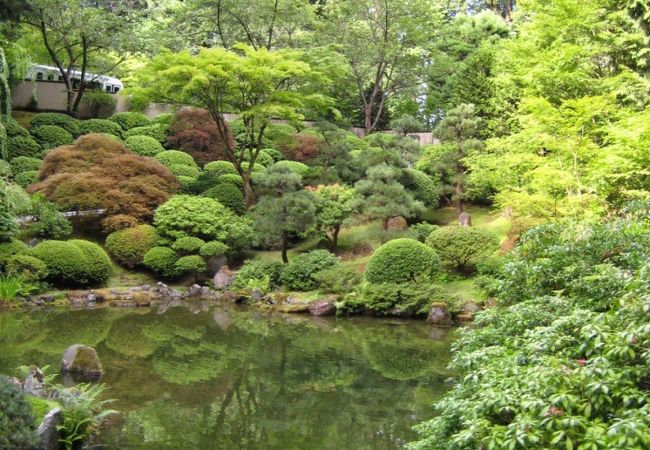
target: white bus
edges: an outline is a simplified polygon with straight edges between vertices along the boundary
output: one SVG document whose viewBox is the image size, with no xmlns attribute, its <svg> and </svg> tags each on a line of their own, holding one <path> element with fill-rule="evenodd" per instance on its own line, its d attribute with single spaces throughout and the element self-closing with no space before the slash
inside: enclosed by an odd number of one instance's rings
<svg viewBox="0 0 650 450">
<path fill-rule="evenodd" d="M 86 72 L 85 77 L 86 89 L 95 89 L 103 91 L 107 93 L 116 94 L 123 88 L 123 84 L 121 80 L 114 77 L 94 74 Z M 63 79 L 57 67 L 42 65 L 33 65 L 27 72 L 26 79 L 34 81 L 54 81 L 63 82 Z M 81 79 L 81 72 L 76 70 L 72 71 L 71 78 L 73 89 L 78 89 Z"/>
</svg>

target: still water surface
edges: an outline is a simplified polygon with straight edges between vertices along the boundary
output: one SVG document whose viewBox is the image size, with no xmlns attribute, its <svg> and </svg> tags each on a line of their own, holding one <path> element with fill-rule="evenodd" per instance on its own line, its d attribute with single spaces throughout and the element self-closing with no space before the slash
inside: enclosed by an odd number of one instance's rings
<svg viewBox="0 0 650 450">
<path fill-rule="evenodd" d="M 116 401 L 110 406 L 122 413 L 100 438 L 100 449 L 198 450 L 207 449 L 321 450 L 396 449 L 415 437 L 411 426 L 434 415 L 430 405 L 447 390 L 449 347 L 453 332 L 412 321 L 398 321 L 363 318 L 313 318 L 305 316 L 263 314 L 254 310 L 205 305 L 164 309 L 122 310 L 113 309 L 12 311 L 0 313 L 0 373 L 14 374 L 18 365 L 51 365 L 57 369 L 62 351 L 70 344 L 82 343 L 96 348 L 106 371 L 102 381 L 109 386 L 108 396 Z"/>
</svg>

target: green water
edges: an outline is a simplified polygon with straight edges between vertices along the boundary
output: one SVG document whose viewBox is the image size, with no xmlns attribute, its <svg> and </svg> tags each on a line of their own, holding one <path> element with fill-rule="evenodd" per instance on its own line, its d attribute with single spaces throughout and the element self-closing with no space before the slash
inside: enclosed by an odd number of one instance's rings
<svg viewBox="0 0 650 450">
<path fill-rule="evenodd" d="M 14 373 L 17 366 L 30 364 L 58 366 L 61 353 L 69 344 L 80 343 L 95 346 L 106 370 L 102 381 L 110 387 L 108 396 L 117 400 L 111 405 L 122 413 L 98 438 L 104 449 L 362 449 L 396 449 L 415 437 L 410 427 L 433 416 L 431 404 L 445 392 L 451 332 L 413 321 L 397 321 L 362 318 L 314 318 L 292 315 L 270 315 L 251 310 L 203 305 L 162 310 L 43 310 L 0 313 L 0 373 Z"/>
</svg>

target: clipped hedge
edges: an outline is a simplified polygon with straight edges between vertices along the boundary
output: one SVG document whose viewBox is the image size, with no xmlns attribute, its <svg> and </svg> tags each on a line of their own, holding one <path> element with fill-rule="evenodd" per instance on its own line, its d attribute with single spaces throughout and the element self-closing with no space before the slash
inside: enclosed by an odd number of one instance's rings
<svg viewBox="0 0 650 450">
<path fill-rule="evenodd" d="M 34 117 L 31 121 L 30 127 L 32 131 L 43 126 L 56 126 L 64 129 L 73 136 L 79 135 L 79 122 L 75 119 L 65 114 L 59 113 L 40 113 Z"/>
<path fill-rule="evenodd" d="M 44 150 L 47 150 L 61 146 L 71 144 L 74 140 L 73 135 L 63 128 L 55 125 L 43 125 L 36 128 L 32 128 L 31 133 Z"/>
<path fill-rule="evenodd" d="M 14 176 L 14 182 L 20 186 L 24 188 L 28 186 L 37 182 L 38 180 L 38 170 L 30 170 L 32 171 L 27 171 L 19 173 Z"/>
<path fill-rule="evenodd" d="M 189 255 L 181 257 L 177 260 L 175 266 L 176 270 L 180 273 L 198 273 L 203 272 L 207 270 L 207 265 L 203 258 L 197 255 Z"/>
<path fill-rule="evenodd" d="M 38 171 L 42 163 L 42 160 L 37 158 L 25 156 L 19 156 L 11 159 L 10 162 L 11 170 L 14 175 L 24 172 L 31 171 Z"/>
<path fill-rule="evenodd" d="M 405 283 L 417 281 L 431 282 L 442 267 L 440 258 L 432 248 L 414 239 L 400 238 L 388 242 L 376 250 L 372 256 L 366 268 L 365 277 L 368 282 L 377 284 L 382 283 Z"/>
<path fill-rule="evenodd" d="M 232 183 L 221 183 L 204 192 L 202 195 L 208 197 L 216 199 L 223 205 L 235 212 L 241 214 L 245 212 L 245 199 L 240 187 Z"/>
<path fill-rule="evenodd" d="M 252 172 L 257 173 L 259 173 L 264 172 L 265 168 L 266 167 L 261 164 L 256 162 L 253 166 L 252 171 Z M 244 160 L 241 164 L 242 170 L 247 171 L 249 167 L 249 163 L 245 161 Z"/>
<path fill-rule="evenodd" d="M 304 176 L 308 174 L 310 170 L 309 166 L 303 163 L 296 161 L 285 160 L 277 162 L 272 167 L 280 167 L 285 168 L 298 175 Z"/>
<path fill-rule="evenodd" d="M 0 242 L 0 268 L 4 267 L 6 264 L 14 255 L 27 253 L 28 249 L 27 245 L 19 240 L 13 239 L 6 242 Z"/>
<path fill-rule="evenodd" d="M 467 267 L 474 266 L 482 260 L 488 257 L 499 248 L 499 240 L 493 233 L 472 227 L 455 226 L 442 227 L 435 230 L 427 237 L 426 242 L 442 259 L 445 264 L 458 269 L 463 269 Z"/>
<path fill-rule="evenodd" d="M 79 126 L 79 131 L 80 135 L 83 135 L 93 133 L 101 133 L 113 135 L 118 137 L 122 137 L 122 128 L 116 123 L 112 121 L 105 119 L 90 119 L 81 122 Z"/>
<path fill-rule="evenodd" d="M 4 160 L 0 160 L 0 177 L 7 178 L 11 177 L 13 173 L 12 166 L 10 163 Z"/>
<path fill-rule="evenodd" d="M 281 280 L 289 289 L 304 291 L 315 289 L 319 286 L 320 282 L 315 276 L 320 271 L 337 266 L 339 262 L 338 258 L 333 254 L 326 250 L 314 250 L 307 253 L 304 253 L 292 258 L 285 268 L 282 273 Z"/>
<path fill-rule="evenodd" d="M 205 243 L 205 241 L 199 238 L 188 236 L 177 239 L 172 245 L 172 249 L 179 253 L 183 254 L 187 254 L 198 253 L 201 248 Z"/>
<path fill-rule="evenodd" d="M 21 136 L 11 137 L 7 139 L 7 157 L 10 159 L 21 156 L 32 157 L 39 157 L 43 155 L 43 150 L 40 144 L 30 136 Z"/>
<path fill-rule="evenodd" d="M 178 177 L 189 177 L 187 178 L 197 179 L 200 174 L 200 170 L 196 167 L 187 165 L 177 164 L 172 164 L 166 167 L 173 173 Z"/>
<path fill-rule="evenodd" d="M 211 241 L 202 245 L 199 251 L 200 256 L 207 258 L 216 256 L 225 255 L 228 250 L 228 246 L 218 241 Z"/>
<path fill-rule="evenodd" d="M 9 138 L 18 136 L 29 137 L 30 135 L 28 130 L 20 125 L 15 119 L 10 118 L 3 124 L 5 128 L 6 133 Z"/>
<path fill-rule="evenodd" d="M 133 136 L 147 136 L 151 137 L 155 139 L 162 144 L 166 141 L 167 134 L 163 126 L 159 125 L 150 125 L 146 126 L 136 127 L 130 129 L 124 133 L 124 139 Z"/>
<path fill-rule="evenodd" d="M 165 150 L 165 151 L 158 153 L 155 157 L 159 162 L 168 167 L 175 165 L 181 165 L 194 167 L 199 168 L 195 161 L 191 155 L 185 152 L 177 150 Z"/>
<path fill-rule="evenodd" d="M 243 180 L 241 176 L 237 174 L 225 174 L 217 177 L 217 180 L 219 184 L 225 183 L 229 183 L 239 187 L 243 187 Z"/>
<path fill-rule="evenodd" d="M 143 260 L 143 264 L 148 268 L 159 275 L 166 278 L 172 278 L 178 275 L 175 265 L 178 259 L 179 259 L 175 251 L 167 247 L 157 246 L 148 250 L 144 255 Z"/>
<path fill-rule="evenodd" d="M 164 149 L 160 142 L 153 138 L 148 136 L 132 136 L 125 139 L 124 143 L 128 149 L 142 156 L 154 157 L 159 153 L 163 152 Z"/>
<path fill-rule="evenodd" d="M 144 224 L 116 231 L 107 236 L 105 246 L 109 253 L 119 264 L 129 268 L 132 268 L 143 263 L 144 255 L 161 240 L 154 226 Z"/>
<path fill-rule="evenodd" d="M 31 255 L 41 260 L 46 264 L 48 271 L 48 280 L 56 284 L 85 286 L 100 283 L 107 279 L 111 270 L 111 262 L 105 251 L 98 245 L 89 241 L 76 239 L 67 241 L 50 240 L 41 242 L 30 251 Z"/>
<path fill-rule="evenodd" d="M 151 124 L 150 119 L 145 115 L 141 113 L 137 112 L 120 112 L 122 113 L 117 113 L 110 117 L 109 120 L 119 125 L 123 129 L 121 130 L 127 131 L 133 128 L 146 126 Z"/>
<path fill-rule="evenodd" d="M 437 207 L 439 202 L 440 197 L 442 190 L 441 184 L 425 173 L 419 170 L 409 168 L 404 170 L 404 175 L 401 183 L 412 193 L 415 199 L 423 202 L 426 206 Z"/>
<path fill-rule="evenodd" d="M 5 269 L 8 275 L 20 277 L 29 282 L 38 282 L 46 279 L 49 272 L 46 264 L 41 260 L 33 256 L 26 254 L 18 254 L 9 259 Z"/>
<path fill-rule="evenodd" d="M 239 175 L 234 165 L 228 161 L 221 160 L 217 161 L 213 161 L 209 163 L 204 166 L 204 171 L 218 176 L 229 174 Z"/>
</svg>

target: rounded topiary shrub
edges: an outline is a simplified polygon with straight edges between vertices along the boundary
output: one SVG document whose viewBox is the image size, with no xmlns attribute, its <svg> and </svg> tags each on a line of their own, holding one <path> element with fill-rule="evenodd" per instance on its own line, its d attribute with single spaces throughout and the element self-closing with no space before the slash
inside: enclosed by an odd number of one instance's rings
<svg viewBox="0 0 650 450">
<path fill-rule="evenodd" d="M 37 182 L 38 180 L 38 171 L 34 170 L 30 170 L 32 171 L 27 171 L 19 173 L 14 176 L 14 182 L 20 186 L 24 188 L 28 186 Z"/>
<path fill-rule="evenodd" d="M 154 157 L 159 153 L 164 151 L 163 146 L 155 139 L 151 137 L 147 136 L 133 136 L 126 138 L 124 143 L 128 149 L 140 155 L 145 156 Z"/>
<path fill-rule="evenodd" d="M 202 194 L 209 189 L 219 184 L 218 177 L 212 174 L 207 173 L 203 172 L 198 176 L 188 188 L 187 192 L 196 195 Z"/>
<path fill-rule="evenodd" d="M 5 269 L 8 275 L 20 277 L 29 282 L 38 282 L 46 279 L 48 272 L 47 265 L 39 259 L 33 256 L 25 254 L 16 254 L 8 261 Z"/>
<path fill-rule="evenodd" d="M 121 265 L 132 268 L 143 263 L 144 255 L 161 240 L 154 226 L 144 224 L 116 231 L 107 236 L 106 243 L 106 248 L 111 256 Z"/>
<path fill-rule="evenodd" d="M 201 248 L 205 243 L 205 241 L 199 238 L 188 236 L 176 240 L 172 245 L 172 249 L 182 254 L 187 254 L 198 253 Z"/>
<path fill-rule="evenodd" d="M 267 167 L 271 165 L 275 162 L 274 158 L 264 150 L 261 150 L 256 159 L 256 163 L 260 164 L 265 167 Z"/>
<path fill-rule="evenodd" d="M 499 240 L 493 233 L 472 227 L 464 227 L 455 225 L 436 229 L 426 238 L 426 243 L 439 254 L 445 264 L 458 269 L 462 269 L 474 266 L 483 259 L 488 257 L 496 251 L 499 247 Z"/>
<path fill-rule="evenodd" d="M 7 377 L 0 375 L 0 403 L 1 407 L 0 414 L 0 448 L 5 449 L 27 449 L 38 448 L 39 444 L 39 440 L 36 431 L 37 426 L 33 415 L 31 406 L 28 402 L 22 390 L 15 386 L 11 382 Z"/>
<path fill-rule="evenodd" d="M 191 255 L 187 256 L 184 256 L 178 259 L 175 265 L 176 269 L 179 273 L 192 273 L 196 274 L 207 270 L 207 265 L 203 258 L 197 255 Z"/>
<path fill-rule="evenodd" d="M 298 175 L 305 176 L 309 172 L 310 168 L 306 164 L 296 161 L 284 160 L 278 162 L 274 164 L 274 167 L 280 167 L 285 168 Z"/>
<path fill-rule="evenodd" d="M 167 247 L 158 246 L 152 248 L 146 252 L 143 258 L 143 264 L 152 271 L 161 276 L 167 278 L 175 277 L 178 273 L 175 266 L 178 259 L 179 259 L 175 251 Z"/>
<path fill-rule="evenodd" d="M 168 126 L 173 122 L 175 114 L 171 113 L 164 113 L 158 115 L 151 119 L 151 122 L 157 124 Z"/>
<path fill-rule="evenodd" d="M 223 205 L 241 215 L 245 210 L 245 201 L 244 196 L 239 186 L 231 183 L 221 183 L 209 189 L 202 194 L 204 196 L 216 199 Z"/>
<path fill-rule="evenodd" d="M 85 286 L 100 283 L 107 279 L 111 270 L 110 259 L 104 250 L 97 244 L 83 240 L 73 240 L 65 241 L 52 240 L 41 242 L 30 251 L 31 255 L 41 260 L 46 264 L 48 272 L 48 280 L 56 284 Z"/>
<path fill-rule="evenodd" d="M 228 183 L 233 184 L 240 187 L 243 187 L 243 180 L 241 176 L 237 174 L 225 174 L 217 177 L 217 180 L 219 184 Z"/>
<path fill-rule="evenodd" d="M 209 163 L 204 166 L 204 171 L 218 176 L 230 174 L 238 175 L 237 171 L 235 167 L 231 162 L 227 161 L 220 160 L 218 161 L 213 161 Z"/>
<path fill-rule="evenodd" d="M 30 125 L 31 131 L 43 126 L 56 126 L 64 129 L 73 136 L 77 136 L 79 133 L 79 124 L 77 120 L 65 114 L 59 113 L 41 113 L 32 119 Z"/>
<path fill-rule="evenodd" d="M 253 167 L 252 172 L 259 173 L 264 172 L 265 168 L 266 167 L 261 164 L 257 162 L 253 165 Z M 249 165 L 249 163 L 245 161 L 244 160 L 241 164 L 242 169 L 247 172 Z"/>
<path fill-rule="evenodd" d="M 191 155 L 185 152 L 177 150 L 166 150 L 162 152 L 157 154 L 155 158 L 164 165 L 168 167 L 175 165 L 181 165 L 194 167 L 199 168 L 195 161 Z"/>
<path fill-rule="evenodd" d="M 365 277 L 369 283 L 404 283 L 416 281 L 431 281 L 439 271 L 441 267 L 440 257 L 428 246 L 414 239 L 403 238 L 390 241 L 383 245 L 374 252 L 366 268 Z"/>
<path fill-rule="evenodd" d="M 273 162 L 277 162 L 286 159 L 283 153 L 280 151 L 276 149 L 272 148 L 266 148 L 261 151 L 271 157 L 273 160 Z"/>
<path fill-rule="evenodd" d="M 25 156 L 20 156 L 11 159 L 10 163 L 12 171 L 14 175 L 20 173 L 28 171 L 38 171 L 42 163 L 42 160 L 37 158 Z"/>
<path fill-rule="evenodd" d="M 166 142 L 167 134 L 164 127 L 160 125 L 155 124 L 146 126 L 132 128 L 124 133 L 124 137 L 127 138 L 133 136 L 148 136 L 153 138 L 157 140 L 158 142 L 162 143 Z"/>
<path fill-rule="evenodd" d="M 2 160 L 0 160 L 0 177 L 7 178 L 11 177 L 11 176 L 13 172 L 12 166 L 9 162 Z"/>
<path fill-rule="evenodd" d="M 168 166 L 168 169 L 178 177 L 183 176 L 181 177 L 186 177 L 194 179 L 197 179 L 200 174 L 200 170 L 196 167 L 188 165 L 176 164 L 172 164 Z"/>
<path fill-rule="evenodd" d="M 198 253 L 203 257 L 207 258 L 217 256 L 225 255 L 228 250 L 228 246 L 218 241 L 211 241 L 202 245 Z"/>
<path fill-rule="evenodd" d="M 44 125 L 37 128 L 32 128 L 31 133 L 44 150 L 52 149 L 64 145 L 71 144 L 74 140 L 73 135 L 66 130 L 56 125 Z"/>
<path fill-rule="evenodd" d="M 118 124 L 122 129 L 122 130 L 127 131 L 133 128 L 146 126 L 150 124 L 150 119 L 145 115 L 141 113 L 137 112 L 120 112 L 122 113 L 117 113 L 110 117 L 109 120 Z"/>
<path fill-rule="evenodd" d="M 320 271 L 334 267 L 339 263 L 338 258 L 327 250 L 315 250 L 310 252 L 301 254 L 292 258 L 285 268 L 282 273 L 281 280 L 289 289 L 304 291 L 315 289 L 319 286 L 319 280 L 314 276 Z"/>
<path fill-rule="evenodd" d="M 113 135 L 118 137 L 122 137 L 122 128 L 116 123 L 112 121 L 105 119 L 90 119 L 81 122 L 79 126 L 79 131 L 80 135 L 83 135 L 93 133 L 101 133 Z"/>
<path fill-rule="evenodd" d="M 10 159 L 21 156 L 32 157 L 39 157 L 43 154 L 43 150 L 40 144 L 30 136 L 17 136 L 8 138 L 7 143 L 7 154 Z"/>
<path fill-rule="evenodd" d="M 4 267 L 9 260 L 15 255 L 20 254 L 25 254 L 28 250 L 28 246 L 19 240 L 14 239 L 4 242 L 0 242 L 0 267 Z"/>
<path fill-rule="evenodd" d="M 10 117 L 4 124 L 5 129 L 6 133 L 9 138 L 19 136 L 29 137 L 29 131 L 18 123 L 16 120 Z"/>
</svg>

